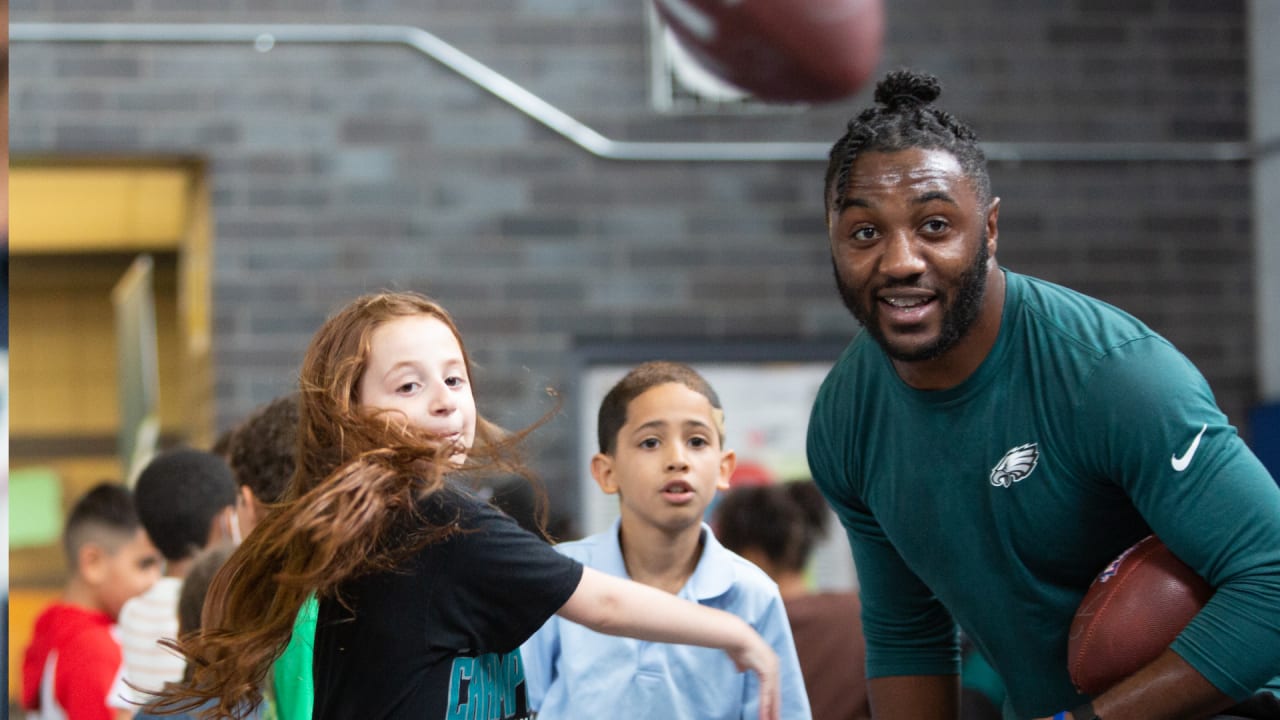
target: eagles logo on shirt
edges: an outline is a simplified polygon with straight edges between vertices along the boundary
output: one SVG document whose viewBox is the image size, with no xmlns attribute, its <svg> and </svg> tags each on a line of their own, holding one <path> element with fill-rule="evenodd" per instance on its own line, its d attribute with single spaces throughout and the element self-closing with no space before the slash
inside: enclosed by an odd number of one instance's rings
<svg viewBox="0 0 1280 720">
<path fill-rule="evenodd" d="M 1010 449 L 992 470 L 990 476 L 990 481 L 993 486 L 1008 488 L 1013 484 L 1024 479 L 1032 473 L 1037 465 L 1039 454 L 1037 443 L 1028 443 Z"/>
</svg>

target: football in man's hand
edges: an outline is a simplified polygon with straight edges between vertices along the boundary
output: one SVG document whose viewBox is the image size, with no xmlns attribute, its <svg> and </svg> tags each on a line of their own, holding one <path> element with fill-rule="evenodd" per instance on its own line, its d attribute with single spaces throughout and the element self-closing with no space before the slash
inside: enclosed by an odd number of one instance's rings
<svg viewBox="0 0 1280 720">
<path fill-rule="evenodd" d="M 660 17 L 675 35 L 683 49 L 711 74 L 766 101 L 787 102 L 816 102 L 836 100 L 856 93 L 873 74 L 880 59 L 884 22 L 883 0 L 653 0 Z"/>
<path fill-rule="evenodd" d="M 1068 668 L 1073 682 L 1079 691 L 1093 696 L 1101 693 L 1157 658 L 1208 601 L 1213 592 L 1212 587 L 1177 557 L 1153 534 L 1139 542 L 1112 561 L 1097 577 L 1086 592 L 1071 625 L 1068 644 Z"/>
</svg>

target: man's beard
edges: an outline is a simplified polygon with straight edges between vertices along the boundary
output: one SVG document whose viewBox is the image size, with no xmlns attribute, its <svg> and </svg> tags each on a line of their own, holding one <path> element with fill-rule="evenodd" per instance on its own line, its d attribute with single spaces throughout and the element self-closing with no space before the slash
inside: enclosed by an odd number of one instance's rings
<svg viewBox="0 0 1280 720">
<path fill-rule="evenodd" d="M 833 257 L 832 264 L 838 291 L 845 306 L 886 353 L 895 360 L 902 362 L 915 362 L 933 359 L 942 355 L 952 348 L 964 337 L 978 317 L 985 292 L 989 254 L 985 232 L 971 264 L 959 278 L 955 288 L 937 289 L 936 301 L 945 304 L 940 332 L 933 342 L 919 348 L 907 349 L 896 347 L 890 344 L 879 323 L 879 303 L 872 297 L 864 304 L 865 297 L 858 290 L 845 283 L 840 274 Z M 885 285 L 883 289 L 915 286 L 915 282 L 896 282 Z"/>
</svg>

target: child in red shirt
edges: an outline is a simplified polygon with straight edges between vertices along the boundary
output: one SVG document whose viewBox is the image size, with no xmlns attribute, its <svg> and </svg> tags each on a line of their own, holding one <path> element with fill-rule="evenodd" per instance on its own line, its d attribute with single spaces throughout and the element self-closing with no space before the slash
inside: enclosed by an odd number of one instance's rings
<svg viewBox="0 0 1280 720">
<path fill-rule="evenodd" d="M 24 655 L 22 703 L 31 718 L 64 718 L 68 720 L 112 720 L 114 712 L 107 704 L 108 694 L 121 665 L 121 650 L 112 628 L 125 601 L 149 588 L 161 575 L 161 557 L 138 520 L 130 492 L 124 486 L 104 483 L 92 489 L 75 504 L 66 523 L 63 540 L 71 573 L 61 600 L 50 605 L 37 618 L 31 642 Z"/>
</svg>

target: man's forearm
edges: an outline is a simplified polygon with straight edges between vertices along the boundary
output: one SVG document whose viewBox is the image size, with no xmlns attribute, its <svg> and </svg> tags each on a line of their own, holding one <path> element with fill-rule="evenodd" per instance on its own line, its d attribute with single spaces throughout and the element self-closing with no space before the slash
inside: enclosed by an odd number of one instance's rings
<svg viewBox="0 0 1280 720">
<path fill-rule="evenodd" d="M 868 689 L 873 718 L 877 720 L 956 720 L 959 716 L 959 677 L 955 675 L 920 675 L 916 676 L 896 676 L 875 678 L 868 680 Z"/>
<path fill-rule="evenodd" d="M 1176 653 L 1167 649 L 1159 658 L 1095 699 L 1093 705 L 1096 715 L 1105 720 L 1190 720 L 1196 718 L 1206 718 L 1233 705 L 1234 701 L 1215 687 Z M 1075 720 L 1091 720 L 1091 718 L 1075 718 Z"/>
</svg>

